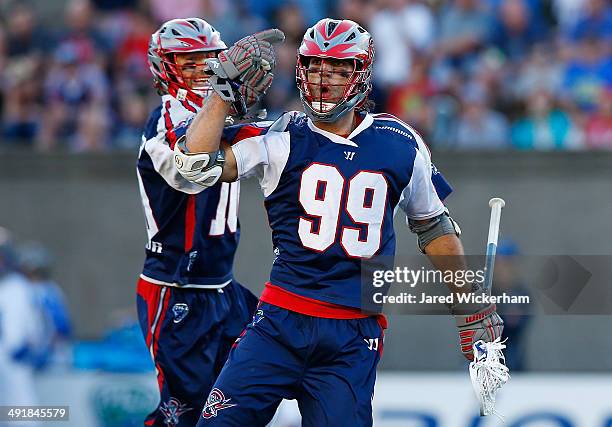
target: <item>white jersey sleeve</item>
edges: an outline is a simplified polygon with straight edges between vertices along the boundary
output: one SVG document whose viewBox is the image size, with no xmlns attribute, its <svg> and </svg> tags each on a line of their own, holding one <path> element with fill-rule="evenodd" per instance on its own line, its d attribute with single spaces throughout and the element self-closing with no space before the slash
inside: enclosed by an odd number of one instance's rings
<svg viewBox="0 0 612 427">
<path fill-rule="evenodd" d="M 398 206 L 405 212 L 407 218 L 416 220 L 427 219 L 434 217 L 441 214 L 445 211 L 445 207 L 439 197 L 432 179 L 432 164 L 429 151 L 422 139 L 415 130 L 413 133 L 417 142 L 416 154 L 414 160 L 412 176 L 409 183 L 402 192 Z"/>
<path fill-rule="evenodd" d="M 243 139 L 232 145 L 232 150 L 236 158 L 238 174 L 238 180 L 256 176 L 265 197 L 269 196 L 277 187 L 282 173 L 287 163 L 290 152 L 290 138 L 289 133 L 286 129 L 288 124 L 292 117 L 292 113 L 285 113 L 267 129 L 267 133 Z"/>
<path fill-rule="evenodd" d="M 190 119 L 194 117 L 196 113 L 187 109 L 187 108 L 174 98 L 165 94 L 162 98 L 161 114 L 157 122 L 157 131 L 154 136 L 148 139 L 143 135 L 142 144 L 140 150 L 144 150 L 149 156 L 157 173 L 174 189 L 189 194 L 195 194 L 205 190 L 202 186 L 192 183 L 180 175 L 174 164 L 174 157 L 173 152 L 174 144 L 186 129 L 185 123 Z"/>
</svg>

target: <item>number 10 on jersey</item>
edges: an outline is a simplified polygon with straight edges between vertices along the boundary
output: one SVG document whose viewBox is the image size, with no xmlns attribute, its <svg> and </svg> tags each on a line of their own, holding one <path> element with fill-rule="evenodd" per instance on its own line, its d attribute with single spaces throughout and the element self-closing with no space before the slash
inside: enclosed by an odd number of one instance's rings
<svg viewBox="0 0 612 427">
<path fill-rule="evenodd" d="M 383 223 L 387 200 L 388 185 L 383 173 L 371 171 L 360 171 L 347 180 L 340 172 L 336 166 L 317 163 L 313 163 L 304 170 L 301 179 L 299 193 L 299 201 L 308 217 L 299 217 L 298 233 L 303 246 L 319 252 L 325 251 L 338 239 L 346 254 L 352 257 L 368 258 L 374 255 L 380 247 Z M 339 227 L 342 209 L 356 226 L 361 224 L 362 228 L 347 226 Z"/>
</svg>

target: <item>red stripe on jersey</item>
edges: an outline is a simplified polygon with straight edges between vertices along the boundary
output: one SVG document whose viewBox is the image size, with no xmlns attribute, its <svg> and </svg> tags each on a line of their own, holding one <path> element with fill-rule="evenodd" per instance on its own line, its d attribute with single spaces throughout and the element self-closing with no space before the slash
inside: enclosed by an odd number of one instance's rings
<svg viewBox="0 0 612 427">
<path fill-rule="evenodd" d="M 252 137 L 261 135 L 265 129 L 259 127 L 250 125 L 246 125 L 239 130 L 236 135 L 234 139 L 230 144 L 233 145 L 242 140 Z"/>
<path fill-rule="evenodd" d="M 187 199 L 187 204 L 185 216 L 185 236 L 184 249 L 186 253 L 192 249 L 193 245 L 193 240 L 195 232 L 196 215 L 195 208 L 195 195 L 189 195 Z"/>
<path fill-rule="evenodd" d="M 243 338 L 246 333 L 247 330 L 245 328 L 236 339 L 232 345 L 232 349 L 236 347 L 239 343 L 242 338 Z"/>
<path fill-rule="evenodd" d="M 355 308 L 338 305 L 313 299 L 299 295 L 293 293 L 267 282 L 264 290 L 260 298 L 261 301 L 295 312 L 315 317 L 341 319 L 357 319 L 371 317 L 366 314 Z"/>
<path fill-rule="evenodd" d="M 380 315 L 379 317 L 378 315 L 378 321 L 381 326 L 382 330 L 381 335 L 379 346 L 379 358 L 382 358 L 383 354 L 384 346 L 384 338 L 385 336 L 384 331 L 387 327 L 387 320 L 385 316 L 384 315 Z M 382 325 L 381 318 L 384 319 L 384 324 L 385 326 Z"/>
<path fill-rule="evenodd" d="M 147 305 L 147 334 L 145 338 L 147 347 L 150 346 L 152 337 L 151 334 L 151 327 L 154 320 L 159 303 L 159 299 L 162 287 L 151 283 L 141 278 L 139 278 L 137 285 L 137 294 L 143 298 Z"/>
<path fill-rule="evenodd" d="M 191 112 L 196 113 L 197 113 L 197 110 L 186 100 L 182 100 L 184 101 L 180 101 L 183 106 L 188 110 Z"/>
<path fill-rule="evenodd" d="M 166 139 L 169 144 L 171 149 L 173 149 L 177 139 L 176 136 L 173 123 L 172 123 L 169 111 L 171 105 L 170 101 L 166 101 L 165 105 L 164 116 L 164 120 L 166 131 Z"/>
<path fill-rule="evenodd" d="M 158 321 L 153 343 L 153 354 L 154 358 L 157 362 L 157 356 L 159 337 L 160 333 L 168 306 L 172 289 L 170 287 L 166 287 L 167 290 L 164 299 L 161 314 Z M 157 377 L 159 389 L 161 391 L 164 383 L 165 377 L 161 367 L 158 363 L 156 363 L 156 367 L 158 372 L 158 377 Z"/>
</svg>

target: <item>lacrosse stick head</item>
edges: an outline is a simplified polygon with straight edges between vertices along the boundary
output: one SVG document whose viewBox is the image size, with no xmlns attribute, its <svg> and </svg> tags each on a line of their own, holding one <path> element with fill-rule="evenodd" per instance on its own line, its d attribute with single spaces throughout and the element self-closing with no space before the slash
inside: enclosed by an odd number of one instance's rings
<svg viewBox="0 0 612 427">
<path fill-rule="evenodd" d="M 469 370 L 472 384 L 480 405 L 480 415 L 482 416 L 494 414 L 503 419 L 495 410 L 495 401 L 497 391 L 510 379 L 509 370 L 505 364 L 505 358 L 502 350 L 507 346 L 498 338 L 492 342 L 485 342 L 481 340 L 475 342 L 473 346 L 474 354 L 474 361 L 470 363 Z"/>
</svg>

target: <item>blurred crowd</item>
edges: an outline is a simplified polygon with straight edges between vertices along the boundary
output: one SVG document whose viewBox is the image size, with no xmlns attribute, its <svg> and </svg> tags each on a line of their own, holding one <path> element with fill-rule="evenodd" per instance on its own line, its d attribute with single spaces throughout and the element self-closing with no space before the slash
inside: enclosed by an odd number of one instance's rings
<svg viewBox="0 0 612 427">
<path fill-rule="evenodd" d="M 60 19 L 53 22 L 37 8 L 44 0 L 0 1 L 0 102 L 1 130 L 0 148 L 22 146 L 40 150 L 99 151 L 118 149 L 134 150 L 139 146 L 141 131 L 149 112 L 158 102 L 145 56 L 149 38 L 163 20 L 199 15 L 217 28 L 228 45 L 247 34 L 273 25 L 285 31 L 288 41 L 278 49 L 278 66 L 275 81 L 265 101 L 271 119 L 286 110 L 301 108 L 294 80 L 295 53 L 306 28 L 325 16 L 348 18 L 363 24 L 374 37 L 376 51 L 373 98 L 376 111 L 388 111 L 417 128 L 435 149 L 501 149 L 548 150 L 612 149 L 612 3 L 605 0 L 227 0 L 65 0 Z"/>
</svg>

